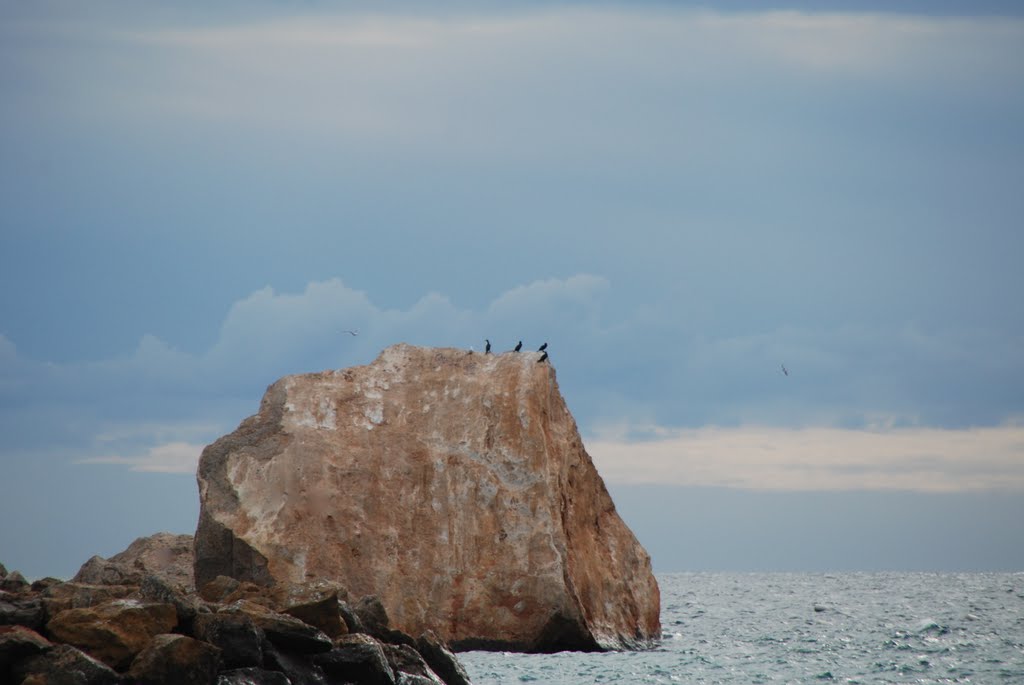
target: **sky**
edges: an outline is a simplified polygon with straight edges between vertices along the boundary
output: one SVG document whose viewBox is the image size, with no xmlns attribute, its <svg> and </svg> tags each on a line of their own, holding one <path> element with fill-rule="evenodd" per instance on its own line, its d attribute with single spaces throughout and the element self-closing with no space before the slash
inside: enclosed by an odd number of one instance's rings
<svg viewBox="0 0 1024 685">
<path fill-rule="evenodd" d="M 528 350 L 547 340 L 562 391 L 623 518 L 651 554 L 655 570 L 1024 570 L 1024 192 L 1024 7 L 1009 2 L 465 3 L 284 3 L 259 0 L 243 3 L 0 2 L 0 562 L 29 576 L 70 576 L 92 554 L 114 555 L 141 534 L 194 531 L 199 508 L 194 466 L 203 447 L 255 412 L 265 387 L 284 375 L 369 363 L 390 343 L 508 349 L 521 339 Z"/>
</svg>

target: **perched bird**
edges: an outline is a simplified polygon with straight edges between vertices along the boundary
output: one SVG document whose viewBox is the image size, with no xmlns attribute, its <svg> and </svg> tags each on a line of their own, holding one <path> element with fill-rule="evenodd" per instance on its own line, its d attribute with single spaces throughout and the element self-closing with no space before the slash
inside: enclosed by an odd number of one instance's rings
<svg viewBox="0 0 1024 685">
<path fill-rule="evenodd" d="M 485 354 L 489 354 L 491 350 L 491 344 L 489 340 L 485 339 L 486 346 L 485 349 Z"/>
<path fill-rule="evenodd" d="M 788 376 L 789 374 L 788 370 L 787 369 L 783 363 L 781 366 L 781 369 L 785 376 Z"/>
<path fill-rule="evenodd" d="M 545 351 L 549 343 L 545 342 L 538 348 L 538 351 Z"/>
<path fill-rule="evenodd" d="M 519 352 L 521 350 L 522 346 L 522 341 L 520 340 L 514 349 L 515 352 Z"/>
<path fill-rule="evenodd" d="M 548 358 L 548 353 L 545 351 L 542 355 L 537 361 L 537 363 L 541 363 L 546 361 Z"/>
</svg>

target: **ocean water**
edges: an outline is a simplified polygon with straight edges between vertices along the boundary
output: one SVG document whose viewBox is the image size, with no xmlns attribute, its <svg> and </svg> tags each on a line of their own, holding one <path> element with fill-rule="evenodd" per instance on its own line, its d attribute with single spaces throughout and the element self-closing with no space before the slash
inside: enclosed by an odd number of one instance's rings
<svg viewBox="0 0 1024 685">
<path fill-rule="evenodd" d="M 522 683 L 572 685 L 603 683 L 916 683 L 1024 683 L 1024 573 L 750 573 L 676 573 L 658 575 L 662 604 L 662 640 L 657 648 L 640 652 L 589 654 L 563 652 L 551 655 L 469 652 L 458 655 L 476 685 Z"/>
</svg>

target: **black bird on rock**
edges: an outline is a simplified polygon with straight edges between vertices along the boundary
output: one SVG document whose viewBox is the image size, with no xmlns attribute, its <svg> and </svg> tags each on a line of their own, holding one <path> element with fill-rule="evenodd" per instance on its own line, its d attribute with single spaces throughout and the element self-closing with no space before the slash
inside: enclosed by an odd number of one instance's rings
<svg viewBox="0 0 1024 685">
<path fill-rule="evenodd" d="M 491 344 L 489 340 L 485 339 L 486 346 L 485 349 L 485 354 L 489 354 L 491 350 Z"/>
<path fill-rule="evenodd" d="M 548 353 L 545 351 L 542 355 L 537 361 L 537 363 L 541 363 L 546 361 L 548 358 Z"/>
<path fill-rule="evenodd" d="M 520 340 L 514 349 L 515 352 L 519 352 L 521 350 L 522 346 L 522 341 Z"/>
<path fill-rule="evenodd" d="M 549 343 L 545 342 L 538 348 L 538 351 L 545 351 Z"/>
</svg>

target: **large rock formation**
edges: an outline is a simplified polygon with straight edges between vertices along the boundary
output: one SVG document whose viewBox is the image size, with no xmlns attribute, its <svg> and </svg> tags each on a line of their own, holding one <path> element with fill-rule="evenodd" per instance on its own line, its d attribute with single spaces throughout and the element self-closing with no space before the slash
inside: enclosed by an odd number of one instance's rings
<svg viewBox="0 0 1024 685">
<path fill-rule="evenodd" d="M 257 414 L 204 450 L 198 469 L 201 509 L 195 541 L 195 582 L 199 588 L 220 574 L 265 585 L 323 579 L 341 582 L 353 596 L 379 595 L 394 628 L 414 636 L 430 630 L 455 647 L 536 650 L 629 648 L 645 645 L 659 635 L 659 593 L 647 555 L 620 518 L 585 449 L 557 386 L 554 369 L 533 353 L 482 354 L 453 349 L 418 348 L 402 344 L 388 348 L 370 365 L 283 378 L 268 388 Z"/>
</svg>

